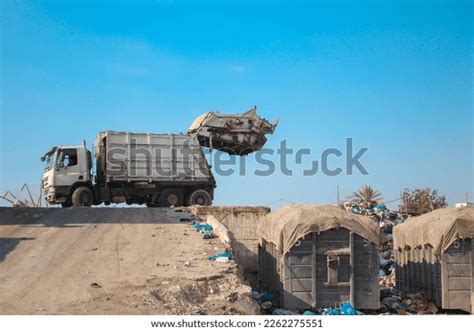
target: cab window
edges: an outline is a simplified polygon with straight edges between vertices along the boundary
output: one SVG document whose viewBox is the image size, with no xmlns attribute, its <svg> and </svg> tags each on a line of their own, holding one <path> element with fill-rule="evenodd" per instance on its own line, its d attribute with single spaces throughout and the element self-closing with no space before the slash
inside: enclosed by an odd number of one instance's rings
<svg viewBox="0 0 474 331">
<path fill-rule="evenodd" d="M 69 167 L 74 166 L 78 164 L 78 156 L 77 149 L 62 149 L 60 152 L 60 156 L 57 163 L 58 167 Z"/>
</svg>

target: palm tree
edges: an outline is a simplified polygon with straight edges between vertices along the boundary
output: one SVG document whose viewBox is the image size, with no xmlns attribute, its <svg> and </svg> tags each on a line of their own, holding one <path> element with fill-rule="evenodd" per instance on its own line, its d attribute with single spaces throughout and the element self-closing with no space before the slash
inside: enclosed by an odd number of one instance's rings
<svg viewBox="0 0 474 331">
<path fill-rule="evenodd" d="M 358 191 L 353 193 L 351 196 L 352 200 L 353 200 L 359 203 L 366 203 L 369 205 L 377 204 L 382 200 L 381 195 L 381 193 L 375 190 L 370 186 L 369 185 L 365 185 Z"/>
</svg>

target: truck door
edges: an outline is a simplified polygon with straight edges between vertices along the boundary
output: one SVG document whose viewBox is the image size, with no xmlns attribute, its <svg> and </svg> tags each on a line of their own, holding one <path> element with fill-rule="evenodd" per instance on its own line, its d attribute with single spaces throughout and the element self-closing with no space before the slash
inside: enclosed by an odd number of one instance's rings
<svg viewBox="0 0 474 331">
<path fill-rule="evenodd" d="M 56 165 L 55 186 L 69 186 L 77 181 L 81 181 L 81 174 L 79 165 L 79 161 L 78 152 L 77 148 L 65 148 L 59 150 Z"/>
</svg>

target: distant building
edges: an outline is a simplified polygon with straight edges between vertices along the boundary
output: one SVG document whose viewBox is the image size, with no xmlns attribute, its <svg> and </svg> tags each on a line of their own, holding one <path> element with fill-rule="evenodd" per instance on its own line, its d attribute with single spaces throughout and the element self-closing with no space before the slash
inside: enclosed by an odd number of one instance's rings
<svg viewBox="0 0 474 331">
<path fill-rule="evenodd" d="M 465 202 L 461 203 L 456 203 L 455 206 L 456 208 L 465 207 L 474 207 L 474 203 L 472 202 Z"/>
</svg>

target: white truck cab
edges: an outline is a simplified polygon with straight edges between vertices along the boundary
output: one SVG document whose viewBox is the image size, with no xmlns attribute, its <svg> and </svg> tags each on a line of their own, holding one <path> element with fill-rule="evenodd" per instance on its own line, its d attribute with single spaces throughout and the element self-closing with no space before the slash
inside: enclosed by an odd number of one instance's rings
<svg viewBox="0 0 474 331">
<path fill-rule="evenodd" d="M 60 204 L 66 207 L 73 205 L 69 198 L 72 194 L 74 189 L 84 185 L 91 186 L 91 153 L 87 150 L 85 143 L 81 146 L 68 146 L 54 147 L 45 154 L 41 159 L 45 164 L 43 179 L 43 190 L 44 196 L 49 204 Z"/>
</svg>

